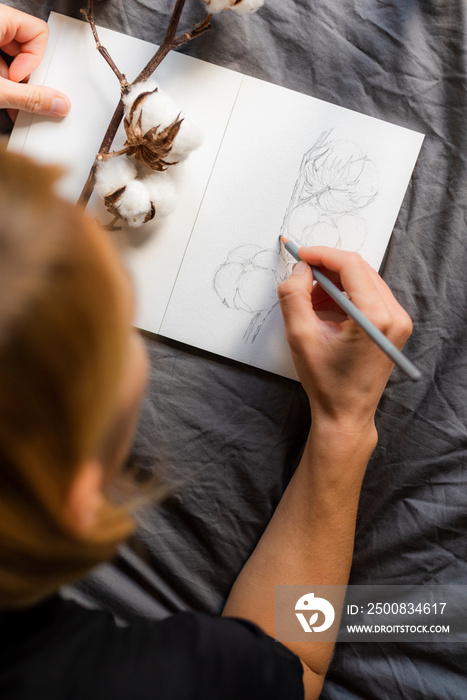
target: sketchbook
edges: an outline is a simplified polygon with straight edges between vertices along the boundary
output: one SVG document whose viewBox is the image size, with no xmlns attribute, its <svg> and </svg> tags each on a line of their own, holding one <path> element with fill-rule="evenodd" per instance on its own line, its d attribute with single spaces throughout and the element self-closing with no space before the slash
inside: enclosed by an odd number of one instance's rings
<svg viewBox="0 0 467 700">
<path fill-rule="evenodd" d="M 297 378 L 285 337 L 276 291 L 278 282 L 288 275 L 293 262 L 280 247 L 278 238 L 281 234 L 303 245 L 329 245 L 357 251 L 375 268 L 379 268 L 424 138 L 422 134 L 172 51 L 152 77 L 204 131 L 203 144 L 184 162 L 172 168 L 179 199 L 175 212 L 160 221 L 146 223 L 136 234 L 126 256 L 136 289 L 137 307 L 136 324 L 139 328 L 290 378 Z M 62 164 L 67 172 L 61 183 L 61 194 L 76 202 L 119 98 L 119 83 L 96 49 L 88 23 L 52 13 L 49 19 L 50 35 L 46 55 L 30 82 L 50 85 L 66 93 L 72 101 L 72 112 L 62 121 L 20 113 L 8 146 L 42 161 Z M 99 27 L 100 40 L 131 82 L 158 48 L 149 43 Z M 89 205 L 106 222 L 110 216 L 94 198 Z M 114 143 L 115 150 L 123 145 L 125 137 L 121 128 Z"/>
</svg>

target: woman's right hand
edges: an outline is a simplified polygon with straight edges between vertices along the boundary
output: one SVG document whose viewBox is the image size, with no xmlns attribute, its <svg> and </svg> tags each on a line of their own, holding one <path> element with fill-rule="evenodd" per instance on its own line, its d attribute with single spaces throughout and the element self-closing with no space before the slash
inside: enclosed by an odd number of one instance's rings
<svg viewBox="0 0 467 700">
<path fill-rule="evenodd" d="M 44 54 L 48 37 L 48 27 L 45 22 L 37 18 L 0 3 L 0 48 L 8 55 L 14 57 L 10 66 L 0 57 L 0 108 L 6 108 L 14 120 L 17 110 L 23 110 L 39 114 L 60 117 L 66 116 L 70 109 L 70 101 L 63 93 L 48 87 L 27 84 L 28 76 L 40 63 Z"/>
<path fill-rule="evenodd" d="M 342 311 L 317 284 L 313 286 L 313 276 L 309 265 L 317 266 L 349 295 L 352 301 L 367 317 L 400 350 L 412 332 L 412 320 L 397 301 L 389 288 L 376 271 L 357 254 L 326 247 L 300 247 L 300 257 L 304 260 L 296 265 L 290 277 L 279 285 L 278 292 L 287 338 L 299 377 L 309 397 L 313 422 L 330 423 L 347 432 L 361 432 L 374 425 L 374 413 L 393 367 L 393 363 L 355 322 L 347 317 Z M 322 319 L 331 312 L 338 321 Z"/>
</svg>

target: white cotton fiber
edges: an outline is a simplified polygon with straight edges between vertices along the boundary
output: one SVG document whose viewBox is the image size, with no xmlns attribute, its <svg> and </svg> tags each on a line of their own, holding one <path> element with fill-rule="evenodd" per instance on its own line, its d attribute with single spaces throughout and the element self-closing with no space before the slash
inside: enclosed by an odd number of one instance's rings
<svg viewBox="0 0 467 700">
<path fill-rule="evenodd" d="M 191 152 L 200 146 L 203 140 L 203 134 L 198 125 L 188 118 L 184 118 L 181 124 L 180 129 L 175 139 L 171 150 L 167 160 L 173 163 L 185 160 Z"/>
<path fill-rule="evenodd" d="M 206 6 L 209 13 L 215 14 L 220 12 L 224 10 L 231 9 L 231 6 L 234 0 L 201 0 Z"/>
<path fill-rule="evenodd" d="M 150 199 L 154 205 L 156 210 L 155 215 L 156 218 L 167 216 L 175 209 L 177 198 L 175 187 L 171 177 L 168 172 L 155 172 L 147 176 L 141 181 L 144 183 Z"/>
<path fill-rule="evenodd" d="M 158 83 L 152 79 L 132 85 L 127 93 L 122 96 L 122 100 L 125 106 L 125 116 L 128 116 L 131 106 L 136 97 L 143 92 L 151 92 L 158 88 Z"/>
<path fill-rule="evenodd" d="M 255 12 L 264 4 L 264 0 L 243 0 L 230 8 L 233 10 L 240 13 L 247 12 L 251 13 Z"/>
<path fill-rule="evenodd" d="M 182 112 L 169 95 L 158 90 L 157 92 L 150 92 L 136 109 L 133 115 L 132 122 L 134 126 L 138 122 L 141 113 L 141 126 L 144 134 L 154 127 L 160 127 L 161 131 L 178 119 L 182 119 L 179 131 L 174 140 L 172 149 L 166 160 L 171 163 L 177 163 L 187 158 L 191 151 L 199 147 L 203 139 L 202 131 L 193 121 Z M 133 100 L 143 92 L 153 90 L 157 84 L 151 81 L 136 85 L 124 99 L 125 103 L 125 115 L 128 120 Z"/>
<path fill-rule="evenodd" d="M 126 187 L 125 191 L 118 200 L 116 204 L 121 217 L 132 227 L 138 227 L 142 225 L 148 215 L 151 211 L 151 202 L 148 191 L 143 182 L 136 180 L 132 180 Z"/>
<path fill-rule="evenodd" d="M 241 0 L 235 3 L 235 0 L 201 0 L 206 6 L 208 12 L 214 14 L 227 10 L 232 10 L 239 13 L 248 12 L 255 12 L 264 4 L 264 0 Z"/>
<path fill-rule="evenodd" d="M 179 117 L 181 111 L 169 95 L 161 91 L 153 92 L 151 91 L 135 110 L 132 121 L 133 125 L 137 123 L 141 112 L 142 115 L 141 120 L 141 126 L 144 133 L 157 126 L 163 129 L 168 126 Z M 129 95 L 132 99 L 126 103 L 125 115 L 128 119 L 131 110 L 131 106 L 134 100 L 141 92 L 147 91 L 143 88 L 138 90 L 134 96 L 131 90 Z M 152 88 L 146 82 L 146 88 Z M 135 87 L 139 88 L 141 84 Z"/>
<path fill-rule="evenodd" d="M 142 128 L 144 133 L 153 127 L 159 126 L 161 130 L 165 128 L 182 116 L 180 110 L 170 96 L 165 93 L 158 91 L 147 96 L 142 107 Z"/>
<path fill-rule="evenodd" d="M 97 169 L 96 178 L 95 189 L 98 194 L 103 197 L 126 185 L 136 177 L 136 168 L 133 162 L 129 160 L 126 156 L 116 156 L 102 162 Z"/>
</svg>

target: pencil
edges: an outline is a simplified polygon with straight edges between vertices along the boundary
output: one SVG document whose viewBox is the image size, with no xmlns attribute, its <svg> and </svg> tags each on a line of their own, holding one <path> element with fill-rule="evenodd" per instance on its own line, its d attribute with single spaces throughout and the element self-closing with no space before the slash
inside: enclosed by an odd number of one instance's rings
<svg viewBox="0 0 467 700">
<path fill-rule="evenodd" d="M 382 332 L 378 330 L 356 306 L 315 266 L 310 266 L 312 270 L 314 279 L 326 292 L 368 335 L 406 375 L 411 381 L 418 381 L 422 375 L 419 369 L 390 342 Z M 280 239 L 286 249 L 296 260 L 300 261 L 299 248 L 295 243 L 280 235 Z"/>
</svg>

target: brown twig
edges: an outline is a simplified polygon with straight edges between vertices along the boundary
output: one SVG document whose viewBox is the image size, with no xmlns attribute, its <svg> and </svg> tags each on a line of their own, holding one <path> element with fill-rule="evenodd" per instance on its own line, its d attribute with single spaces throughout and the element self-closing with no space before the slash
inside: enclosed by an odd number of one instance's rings
<svg viewBox="0 0 467 700">
<path fill-rule="evenodd" d="M 134 83 L 143 82 L 149 78 L 165 57 L 171 50 L 195 38 L 211 28 L 210 21 L 213 14 L 209 14 L 204 20 L 193 28 L 190 32 L 186 32 L 177 38 L 175 35 L 179 20 L 179 17 L 177 22 L 172 24 L 173 14 L 163 41 L 159 48 L 151 59 L 135 80 Z M 184 4 L 186 0 L 179 0 L 180 4 Z M 174 14 L 176 9 L 174 7 Z"/>
<path fill-rule="evenodd" d="M 122 95 L 127 94 L 131 86 L 137 83 L 146 81 L 160 64 L 167 54 L 173 49 L 199 36 L 210 29 L 210 22 L 212 15 L 210 14 L 190 31 L 177 37 L 176 32 L 186 0 L 176 0 L 166 33 L 159 48 L 131 85 L 126 82 L 125 76 L 119 72 L 106 50 L 100 51 L 117 76 L 123 76 L 126 84 L 124 85 L 120 79 Z M 124 114 L 124 107 L 122 99 L 120 99 L 103 140 L 78 201 L 78 205 L 86 207 L 94 188 L 96 171 L 98 166 L 110 149 Z M 91 16 L 93 22 L 92 4 L 94 0 L 89 0 L 89 7 L 87 17 Z M 94 25 L 93 31 L 99 51 L 100 45 Z"/>
<path fill-rule="evenodd" d="M 100 42 L 94 20 L 93 0 L 88 0 L 88 11 L 81 9 L 81 12 L 90 25 L 96 43 L 96 47 L 115 74 L 119 81 L 122 89 L 129 86 L 129 84 L 124 74 L 120 72 L 118 68 L 107 50 Z"/>
<path fill-rule="evenodd" d="M 94 187 L 96 174 L 99 163 L 103 161 L 105 156 L 109 151 L 123 117 L 124 113 L 124 105 L 122 100 L 120 100 L 105 134 L 97 155 L 92 166 L 85 184 L 78 200 L 77 204 L 85 208 L 92 194 Z"/>
</svg>

